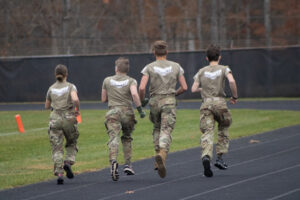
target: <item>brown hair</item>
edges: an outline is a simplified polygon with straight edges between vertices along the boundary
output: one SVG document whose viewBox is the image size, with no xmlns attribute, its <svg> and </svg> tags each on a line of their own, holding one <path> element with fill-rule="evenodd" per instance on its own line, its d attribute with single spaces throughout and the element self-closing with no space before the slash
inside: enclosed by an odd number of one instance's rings
<svg viewBox="0 0 300 200">
<path fill-rule="evenodd" d="M 129 69 L 129 59 L 128 59 L 124 57 L 119 57 L 115 62 L 115 66 L 117 67 L 119 72 L 124 73 L 128 73 Z"/>
<path fill-rule="evenodd" d="M 61 82 L 62 82 L 65 77 L 67 76 L 68 72 L 67 67 L 65 65 L 59 64 L 58 64 L 55 69 L 55 75 L 57 80 Z"/>
<path fill-rule="evenodd" d="M 219 46 L 211 44 L 207 49 L 206 53 L 207 55 L 207 59 L 208 57 L 209 62 L 214 61 L 218 61 L 220 54 L 220 50 L 221 50 Z"/>
<path fill-rule="evenodd" d="M 162 40 L 157 40 L 159 41 L 155 41 L 153 45 L 154 54 L 157 56 L 163 56 L 167 55 L 167 48 L 168 46 L 166 42 Z"/>
</svg>

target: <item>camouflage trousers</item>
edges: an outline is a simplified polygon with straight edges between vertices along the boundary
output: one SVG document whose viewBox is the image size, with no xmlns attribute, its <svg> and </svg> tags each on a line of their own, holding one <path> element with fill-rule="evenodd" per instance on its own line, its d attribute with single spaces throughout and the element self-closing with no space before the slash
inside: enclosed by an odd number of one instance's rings
<svg viewBox="0 0 300 200">
<path fill-rule="evenodd" d="M 136 123 L 134 112 L 132 108 L 120 106 L 117 106 L 110 108 L 108 112 L 106 114 L 106 118 L 105 125 L 109 136 L 109 140 L 107 144 L 109 149 L 109 161 L 112 162 L 113 160 L 117 160 L 118 154 L 118 149 L 120 141 L 120 133 L 122 129 L 122 133 L 121 140 L 123 147 L 123 152 L 124 156 L 125 164 L 129 165 L 131 164 L 132 148 L 132 139 L 131 134 L 133 131 Z"/>
<path fill-rule="evenodd" d="M 153 124 L 153 140 L 155 151 L 158 152 L 162 148 L 166 150 L 168 153 L 170 145 L 172 141 L 172 137 L 171 134 L 175 126 L 176 120 L 176 100 L 174 96 L 164 96 L 156 95 L 158 96 L 151 97 L 151 98 L 149 102 L 150 110 L 150 114 L 149 116 L 150 120 Z"/>
<path fill-rule="evenodd" d="M 212 160 L 213 154 L 214 131 L 215 126 L 215 122 L 218 122 L 218 138 L 216 146 L 216 154 L 224 154 L 228 152 L 229 144 L 229 134 L 228 129 L 231 125 L 232 121 L 231 115 L 227 107 L 225 99 L 221 99 L 214 101 L 208 101 L 203 103 L 200 109 L 200 127 L 202 134 L 201 140 L 202 156 L 208 155 Z"/>
<path fill-rule="evenodd" d="M 77 146 L 77 141 L 79 134 L 77 127 L 77 121 L 73 111 L 52 111 L 50 115 L 49 129 L 48 131 L 50 142 L 52 149 L 52 159 L 54 163 L 54 175 L 63 174 L 63 167 L 64 161 L 69 162 L 72 166 L 75 162 L 75 156 L 78 151 Z M 65 145 L 66 155 L 63 161 L 64 154 L 63 145 L 65 137 L 66 141 Z"/>
</svg>

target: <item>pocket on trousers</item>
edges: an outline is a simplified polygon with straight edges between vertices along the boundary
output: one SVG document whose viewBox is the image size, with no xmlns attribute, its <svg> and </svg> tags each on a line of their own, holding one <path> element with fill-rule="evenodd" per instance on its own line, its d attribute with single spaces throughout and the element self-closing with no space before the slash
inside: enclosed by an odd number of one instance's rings
<svg viewBox="0 0 300 200">
<path fill-rule="evenodd" d="M 229 127 L 232 123 L 232 119 L 231 115 L 229 111 L 225 111 L 227 112 L 223 112 L 221 116 L 222 120 L 221 118 L 221 125 L 225 127 Z"/>
<path fill-rule="evenodd" d="M 200 116 L 200 129 L 202 133 L 206 132 L 210 127 L 214 127 L 213 126 L 214 121 L 212 117 L 208 117 L 211 115 L 211 111 L 210 111 L 207 109 L 203 110 L 201 110 L 200 113 L 201 113 Z"/>
</svg>

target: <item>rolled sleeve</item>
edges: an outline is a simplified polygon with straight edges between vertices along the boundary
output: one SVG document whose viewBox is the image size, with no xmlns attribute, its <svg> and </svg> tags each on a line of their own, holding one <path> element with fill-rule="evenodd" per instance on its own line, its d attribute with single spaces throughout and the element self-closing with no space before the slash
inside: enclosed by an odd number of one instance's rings
<svg viewBox="0 0 300 200">
<path fill-rule="evenodd" d="M 193 77 L 194 81 L 199 83 L 200 82 L 199 77 L 199 73 L 198 73 Z"/>
<path fill-rule="evenodd" d="M 107 79 L 104 79 L 103 83 L 102 84 L 102 89 L 103 89 L 107 90 L 107 86 L 106 85 Z"/>
<path fill-rule="evenodd" d="M 134 79 L 132 79 L 130 83 L 130 87 L 135 85 L 136 87 L 137 85 L 137 81 Z"/>
<path fill-rule="evenodd" d="M 46 96 L 46 100 L 52 101 L 51 100 L 51 91 L 50 88 L 47 92 Z"/>
<path fill-rule="evenodd" d="M 71 93 L 73 91 L 78 92 L 76 87 L 73 83 L 71 86 Z"/>
<path fill-rule="evenodd" d="M 141 72 L 143 75 L 149 76 L 149 74 L 148 67 L 146 65 Z"/>
<path fill-rule="evenodd" d="M 230 70 L 229 66 L 225 66 L 225 75 L 229 74 L 227 73 L 232 73 L 231 68 Z"/>
<path fill-rule="evenodd" d="M 182 75 L 184 75 L 184 70 L 179 64 L 179 73 L 180 77 Z"/>
</svg>

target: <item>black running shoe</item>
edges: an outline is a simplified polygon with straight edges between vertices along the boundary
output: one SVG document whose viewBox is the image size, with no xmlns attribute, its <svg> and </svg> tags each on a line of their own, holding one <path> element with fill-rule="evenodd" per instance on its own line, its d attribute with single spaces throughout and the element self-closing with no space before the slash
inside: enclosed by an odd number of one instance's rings
<svg viewBox="0 0 300 200">
<path fill-rule="evenodd" d="M 215 167 L 216 167 L 222 170 L 226 170 L 228 167 L 228 165 L 224 162 L 222 158 L 218 158 L 216 161 L 215 165 L 214 163 Z"/>
<path fill-rule="evenodd" d="M 131 166 L 127 165 L 125 165 L 124 168 L 124 173 L 128 175 L 135 175 L 135 173 Z"/>
<path fill-rule="evenodd" d="M 60 185 L 64 184 L 64 182 L 63 175 L 61 174 L 58 175 L 57 184 Z"/>
<path fill-rule="evenodd" d="M 210 164 L 210 160 L 208 156 L 204 156 L 206 157 L 203 157 L 202 161 L 204 169 L 204 175 L 207 177 L 211 177 L 213 176 L 213 172 L 212 172 Z"/>
<path fill-rule="evenodd" d="M 154 163 L 154 170 L 157 171 L 158 169 L 158 165 L 156 161 Z"/>
<path fill-rule="evenodd" d="M 112 180 L 114 181 L 118 181 L 119 177 L 118 170 L 118 164 L 115 160 L 114 162 L 113 160 L 111 168 L 111 172 Z"/>
<path fill-rule="evenodd" d="M 64 167 L 63 167 L 66 172 L 66 174 L 67 178 L 71 179 L 74 178 L 74 175 L 72 171 L 71 166 L 69 163 L 65 162 Z"/>
</svg>

